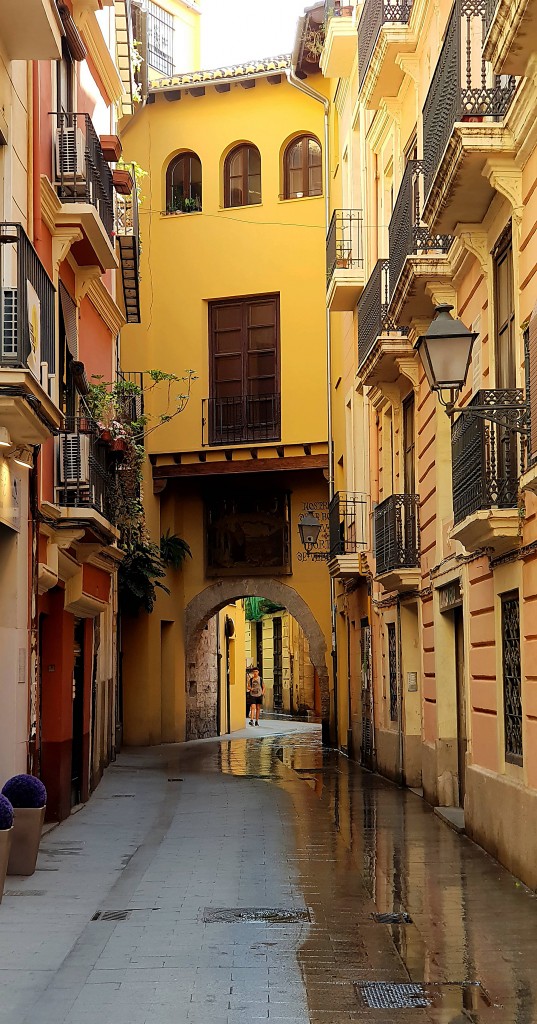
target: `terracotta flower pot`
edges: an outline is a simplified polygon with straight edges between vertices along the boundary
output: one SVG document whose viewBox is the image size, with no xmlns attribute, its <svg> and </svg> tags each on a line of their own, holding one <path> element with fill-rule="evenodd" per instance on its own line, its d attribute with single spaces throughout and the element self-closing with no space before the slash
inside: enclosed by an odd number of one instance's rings
<svg viewBox="0 0 537 1024">
<path fill-rule="evenodd" d="M 122 452 L 126 451 L 127 445 L 127 441 L 123 438 L 119 437 L 111 439 L 110 446 L 111 450 L 115 451 Z"/>
<path fill-rule="evenodd" d="M 112 436 L 111 431 L 107 429 L 103 429 L 100 433 L 100 440 L 105 443 L 107 443 L 111 442 L 112 438 Z"/>
<path fill-rule="evenodd" d="M 7 875 L 32 875 L 35 870 L 45 812 L 45 807 L 40 808 L 14 808 L 14 820 L 12 841 L 7 870 Z"/>
<path fill-rule="evenodd" d="M 134 185 L 132 176 L 127 169 L 117 168 L 113 170 L 113 184 L 117 192 L 122 195 L 131 195 Z"/>
<path fill-rule="evenodd" d="M 4 889 L 4 885 L 8 864 L 12 840 L 12 836 L 14 829 L 13 828 L 0 830 L 0 902 L 1 904 Z"/>
</svg>

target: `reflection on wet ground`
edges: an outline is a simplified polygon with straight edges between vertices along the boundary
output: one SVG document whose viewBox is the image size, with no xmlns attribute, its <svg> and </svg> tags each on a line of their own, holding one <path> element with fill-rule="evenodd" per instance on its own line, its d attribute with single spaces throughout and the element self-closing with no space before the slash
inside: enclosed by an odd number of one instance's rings
<svg viewBox="0 0 537 1024">
<path fill-rule="evenodd" d="M 180 771 L 219 772 L 268 781 L 285 791 L 291 802 L 287 825 L 294 830 L 294 852 L 289 855 L 290 867 L 298 876 L 312 922 L 297 954 L 306 988 L 311 1024 L 355 1021 L 403 1024 L 409 1020 L 450 1024 L 472 1021 L 476 1024 L 534 1024 L 537 1020 L 537 913 L 536 896 L 465 837 L 450 830 L 420 798 L 358 768 L 336 752 L 322 748 L 319 729 L 256 740 L 232 739 L 183 747 L 179 760 Z M 371 916 L 376 912 L 409 915 L 408 923 L 381 924 Z M 281 953 L 283 957 L 293 946 L 291 931 L 286 944 L 282 935 Z"/>
</svg>

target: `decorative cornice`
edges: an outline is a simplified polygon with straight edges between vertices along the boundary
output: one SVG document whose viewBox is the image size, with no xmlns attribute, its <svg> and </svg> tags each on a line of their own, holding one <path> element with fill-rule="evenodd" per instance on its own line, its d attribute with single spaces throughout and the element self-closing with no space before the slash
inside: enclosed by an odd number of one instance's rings
<svg viewBox="0 0 537 1024">
<path fill-rule="evenodd" d="M 95 5 L 94 0 L 74 0 L 74 19 L 97 72 L 104 91 L 101 90 L 103 98 L 107 104 L 117 103 L 125 93 L 123 83 L 114 60 L 95 14 Z"/>
<path fill-rule="evenodd" d="M 117 334 L 125 323 L 125 318 L 121 310 L 112 297 L 100 276 L 90 279 L 87 289 L 87 296 L 103 320 L 110 329 L 113 334 Z"/>
<path fill-rule="evenodd" d="M 42 174 L 40 178 L 40 196 L 41 216 L 43 221 L 52 235 L 55 232 L 57 219 L 62 210 L 62 204 L 58 197 L 54 188 L 47 175 Z"/>
</svg>

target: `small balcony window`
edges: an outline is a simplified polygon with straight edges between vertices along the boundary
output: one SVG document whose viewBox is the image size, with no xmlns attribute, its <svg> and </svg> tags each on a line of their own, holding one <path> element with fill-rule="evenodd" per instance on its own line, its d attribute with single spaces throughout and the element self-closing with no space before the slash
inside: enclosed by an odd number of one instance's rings
<svg viewBox="0 0 537 1024">
<path fill-rule="evenodd" d="M 254 145 L 244 144 L 233 149 L 226 158 L 224 166 L 224 207 L 231 208 L 261 203 L 261 158 L 259 150 Z"/>
<path fill-rule="evenodd" d="M 290 142 L 285 151 L 284 158 L 284 199 L 291 199 L 322 195 L 322 155 L 320 143 L 314 136 L 304 135 Z"/>
<path fill-rule="evenodd" d="M 174 72 L 173 49 L 173 15 L 163 9 L 153 2 L 149 0 L 147 11 L 148 65 L 166 76 L 171 76 Z"/>
<path fill-rule="evenodd" d="M 168 166 L 166 174 L 166 213 L 173 213 L 181 212 L 186 213 L 201 211 L 202 207 L 202 168 L 200 158 L 193 152 L 184 152 L 173 158 Z"/>
</svg>

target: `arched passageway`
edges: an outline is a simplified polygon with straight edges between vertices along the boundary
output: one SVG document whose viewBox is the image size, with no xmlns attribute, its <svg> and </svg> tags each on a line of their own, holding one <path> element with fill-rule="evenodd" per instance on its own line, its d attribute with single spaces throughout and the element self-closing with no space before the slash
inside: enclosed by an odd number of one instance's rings
<svg viewBox="0 0 537 1024">
<path fill-rule="evenodd" d="M 239 598 L 248 597 L 265 598 L 286 608 L 303 630 L 309 645 L 309 656 L 317 674 L 321 696 L 321 711 L 323 722 L 323 733 L 327 732 L 330 715 L 329 675 L 326 658 L 327 644 L 322 630 L 308 605 L 295 589 L 274 578 L 260 577 L 240 577 L 223 579 L 199 592 L 189 603 L 185 610 L 185 636 L 187 712 L 187 739 L 204 734 L 199 724 L 189 727 L 189 721 L 193 722 L 200 707 L 200 690 L 203 686 L 203 680 L 199 678 L 200 649 L 205 628 L 211 619 L 222 609 Z"/>
</svg>

